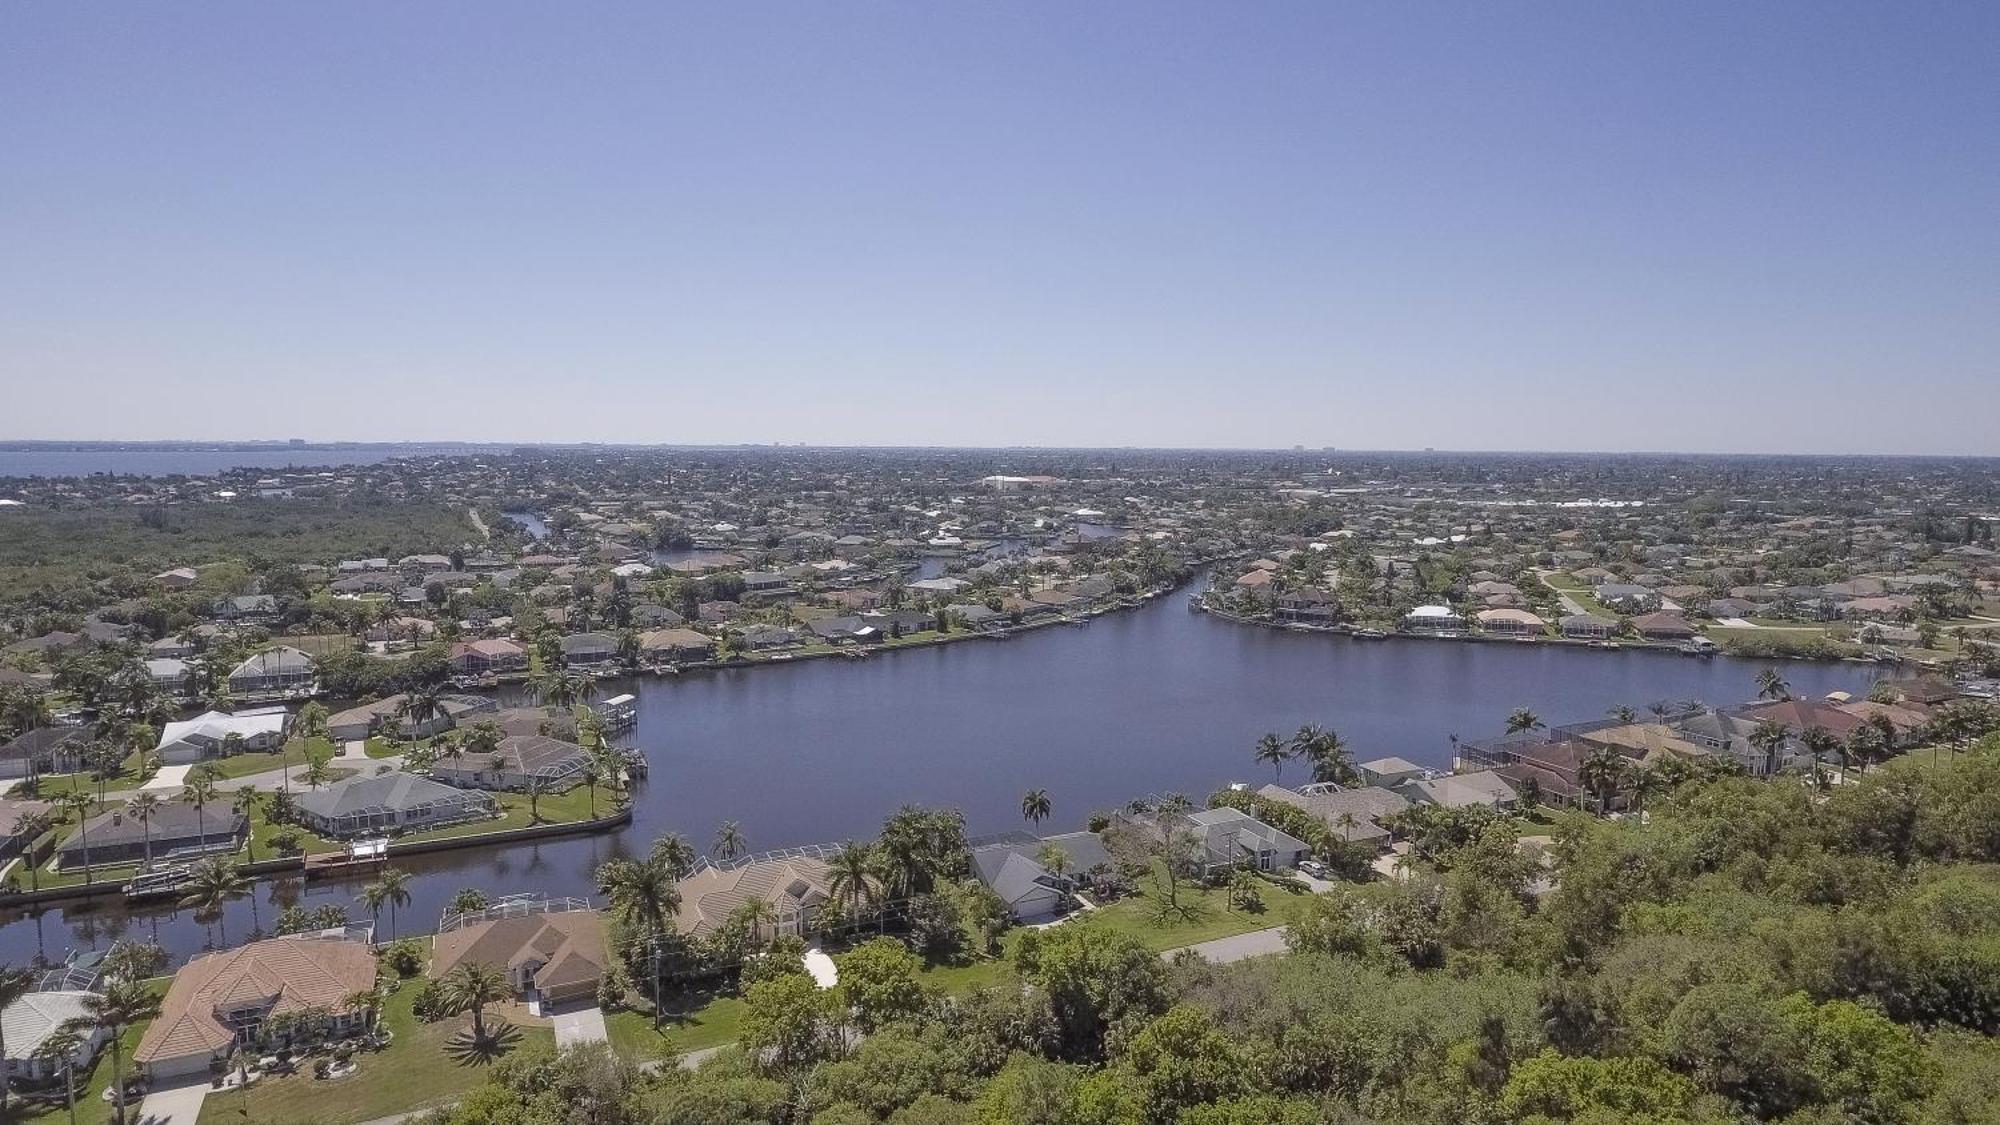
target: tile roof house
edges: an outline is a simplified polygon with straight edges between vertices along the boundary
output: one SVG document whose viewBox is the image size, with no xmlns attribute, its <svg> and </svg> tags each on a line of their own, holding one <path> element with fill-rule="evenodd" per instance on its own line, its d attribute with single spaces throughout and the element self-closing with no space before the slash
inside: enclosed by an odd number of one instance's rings
<svg viewBox="0 0 2000 1125">
<path fill-rule="evenodd" d="M 648 658 L 677 661 L 710 659 L 715 653 L 715 639 L 695 630 L 684 628 L 663 628 L 645 632 L 638 637 L 642 653 Z"/>
<path fill-rule="evenodd" d="M 825 861 L 809 856 L 786 856 L 754 860 L 728 866 L 706 865 L 680 882 L 681 906 L 674 923 L 680 932 L 697 937 L 709 936 L 746 902 L 759 901 L 771 907 L 776 921 L 758 923 L 759 936 L 768 938 L 779 935 L 803 935 L 811 932 L 815 914 L 831 897 L 832 879 Z"/>
<path fill-rule="evenodd" d="M 1634 617 L 1631 622 L 1632 627 L 1640 636 L 1653 640 L 1680 640 L 1694 637 L 1697 631 L 1681 614 L 1662 611 Z"/>
<path fill-rule="evenodd" d="M 348 997 L 375 988 L 377 969 L 374 953 L 364 941 L 289 935 L 195 958 L 177 973 L 163 1001 L 160 1014 L 147 1029 L 132 1057 L 153 1080 L 206 1072 L 212 1060 L 225 1059 L 237 1045 L 264 1044 L 264 1026 L 275 1016 L 322 1008 L 332 1014 L 325 1035 L 339 1038 L 366 1026 L 368 1009 L 349 1009 Z"/>
<path fill-rule="evenodd" d="M 456 674 L 473 675 L 524 670 L 529 666 L 529 653 L 520 645 L 503 637 L 455 643 L 451 646 L 448 657 L 451 668 Z"/>
<path fill-rule="evenodd" d="M 433 938 L 432 978 L 440 978 L 462 963 L 480 963 L 502 970 L 517 993 L 526 1001 L 547 1004 L 594 998 L 611 961 L 602 914 L 589 909 L 525 914 L 464 923 Z"/>
<path fill-rule="evenodd" d="M 69 990 L 27 992 L 0 1012 L 0 1036 L 5 1042 L 5 1056 L 0 1058 L 0 1082 L 13 1081 L 37 1082 L 58 1076 L 53 1061 L 37 1056 L 43 1044 L 69 1021 L 87 1019 L 84 1003 L 90 992 Z M 108 1029 L 93 1026 L 67 1060 L 71 1067 L 87 1068 L 108 1037 Z"/>
<path fill-rule="evenodd" d="M 299 794 L 294 799 L 299 819 L 322 836 L 339 837 L 395 831 L 410 831 L 493 817 L 497 812 L 497 801 L 486 792 L 452 786 L 416 774 L 394 771 L 385 774 L 345 779 L 326 788 Z"/>
<path fill-rule="evenodd" d="M 1349 788 L 1326 788 L 1314 786 L 1309 793 L 1267 783 L 1255 793 L 1259 799 L 1287 804 L 1304 810 L 1347 842 L 1387 845 L 1391 833 L 1380 823 L 1385 818 L 1408 807 L 1410 800 L 1387 788 L 1371 786 Z"/>
</svg>

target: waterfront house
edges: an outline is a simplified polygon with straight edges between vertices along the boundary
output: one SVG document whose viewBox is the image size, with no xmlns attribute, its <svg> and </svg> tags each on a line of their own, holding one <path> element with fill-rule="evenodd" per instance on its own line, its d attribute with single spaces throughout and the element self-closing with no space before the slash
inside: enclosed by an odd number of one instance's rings
<svg viewBox="0 0 2000 1125">
<path fill-rule="evenodd" d="M 239 663 L 228 675 L 230 693 L 240 696 L 263 695 L 285 692 L 309 692 L 314 686 L 314 667 L 311 657 L 298 649 L 285 646 L 275 646 L 258 653 Z"/>
<path fill-rule="evenodd" d="M 576 908 L 513 913 L 504 908 L 487 912 L 499 916 L 462 919 L 433 939 L 432 979 L 441 979 L 462 963 L 483 964 L 501 971 L 522 1001 L 534 1005 L 551 1005 L 574 1001 L 594 1002 L 603 979 L 612 962 L 603 917 L 577 900 L 565 900 Z"/>
<path fill-rule="evenodd" d="M 1656 641 L 1673 641 L 1690 639 L 1698 633 L 1695 629 L 1681 614 L 1663 611 L 1645 614 L 1632 619 L 1631 626 L 1643 638 Z"/>
<path fill-rule="evenodd" d="M 617 640 L 608 634 L 596 632 L 588 632 L 565 636 L 560 640 L 564 665 L 585 669 L 613 664 L 617 659 Z"/>
<path fill-rule="evenodd" d="M 1402 618 L 1402 626 L 1406 629 L 1417 632 L 1433 632 L 1457 629 L 1461 623 L 1460 616 L 1446 605 L 1424 605 L 1414 608 Z"/>
<path fill-rule="evenodd" d="M 771 596 L 792 593 L 791 580 L 784 573 L 764 571 L 747 571 L 742 574 L 745 593 Z"/>
<path fill-rule="evenodd" d="M 1425 768 L 1398 756 L 1388 756 L 1359 763 L 1356 767 L 1356 771 L 1368 786 L 1393 786 L 1404 781 L 1425 776 L 1427 772 Z"/>
<path fill-rule="evenodd" d="M 299 821 L 321 835 L 334 838 L 399 831 L 419 831 L 467 821 L 488 819 L 498 814 L 497 803 L 490 793 L 452 786 L 418 775 L 396 771 L 390 773 L 345 779 L 326 788 L 296 795 L 295 804 Z"/>
<path fill-rule="evenodd" d="M 640 629 L 678 627 L 685 624 L 685 618 L 676 611 L 655 603 L 640 603 L 632 607 L 630 620 L 633 626 Z"/>
<path fill-rule="evenodd" d="M 1055 875 L 1035 859 L 1016 849 L 1002 847 L 977 849 L 972 852 L 972 866 L 975 874 L 1007 907 L 1014 920 L 1020 924 L 1034 924 L 1050 921 L 1067 913 L 1072 900 L 1071 881 L 1067 875 Z"/>
<path fill-rule="evenodd" d="M 765 651 L 793 646 L 800 642 L 799 634 L 790 629 L 767 626 L 752 626 L 742 631 L 738 638 L 745 648 L 752 651 Z"/>
<path fill-rule="evenodd" d="M 1481 628 L 1488 633 L 1517 636 L 1542 636 L 1546 629 L 1546 622 L 1538 616 L 1524 609 L 1510 608 L 1491 608 L 1479 612 L 1476 617 Z"/>
<path fill-rule="evenodd" d="M 336 743 L 366 739 L 377 733 L 389 718 L 402 715 L 402 730 L 405 737 L 416 738 L 430 737 L 497 710 L 497 703 L 491 697 L 475 695 L 447 695 L 438 698 L 436 713 L 421 721 L 405 714 L 409 699 L 408 693 L 400 693 L 336 713 L 328 718 L 329 737 Z"/>
<path fill-rule="evenodd" d="M 90 1024 L 84 1002 L 92 994 L 75 989 L 26 992 L 0 1012 L 0 1036 L 5 1042 L 5 1056 L 0 1058 L 0 1083 L 13 1082 L 31 1086 L 57 1078 L 62 1067 L 52 1059 L 43 1057 L 42 1046 L 58 1031 L 74 1021 L 82 1025 L 83 1035 L 76 1048 L 65 1057 L 62 1064 L 85 1073 L 108 1038 L 108 1028 Z"/>
<path fill-rule="evenodd" d="M 564 792 L 581 783 L 589 753 L 579 744 L 538 734 L 516 734 L 504 738 L 494 753 L 469 752 L 441 758 L 430 768 L 433 777 L 448 784 L 468 788 L 525 792 L 534 784 L 544 793 Z"/>
<path fill-rule="evenodd" d="M 807 628 L 820 639 L 832 644 L 870 643 L 881 639 L 880 633 L 857 616 L 848 615 L 816 619 L 808 623 Z"/>
<path fill-rule="evenodd" d="M 676 930 L 692 937 L 709 937 L 747 902 L 758 901 L 770 908 L 770 917 L 757 923 L 756 936 L 764 940 L 783 935 L 804 936 L 813 932 L 815 915 L 831 898 L 831 879 L 827 863 L 811 855 L 788 855 L 752 859 L 722 866 L 706 864 L 679 883 L 680 908 L 675 917 Z"/>
<path fill-rule="evenodd" d="M 1189 813 L 1186 817 L 1204 848 L 1207 872 L 1212 874 L 1215 870 L 1247 866 L 1259 871 L 1272 872 L 1292 869 L 1311 852 L 1308 844 L 1237 809 L 1225 806 Z"/>
<path fill-rule="evenodd" d="M 1437 805 L 1452 808 L 1480 807 L 1499 810 L 1510 810 L 1518 803 L 1518 792 L 1502 777 L 1490 769 L 1471 773 L 1450 775 L 1433 779 L 1410 779 L 1396 788 L 1414 803 Z"/>
<path fill-rule="evenodd" d="M 343 1039 L 366 1029 L 371 1009 L 350 1006 L 350 998 L 376 988 L 377 966 L 374 952 L 365 941 L 298 935 L 265 940 L 195 958 L 176 974 L 161 1004 L 161 1013 L 148 1027 L 132 1057 L 149 1079 L 157 1083 L 170 1078 L 207 1074 L 213 1064 L 226 1061 L 237 1048 L 272 1049 L 296 1044 L 303 1038 Z M 324 1021 L 284 1020 L 285 1031 L 265 1035 L 274 1018 L 310 1012 L 324 1013 Z"/>
<path fill-rule="evenodd" d="M 665 628 L 648 631 L 640 635 L 639 640 L 644 659 L 657 662 L 682 662 L 707 660 L 715 655 L 715 639 L 690 628 Z"/>
<path fill-rule="evenodd" d="M 0 796 L 0 867 L 8 859 L 19 853 L 33 842 L 29 837 L 30 831 L 37 826 L 39 818 L 49 815 L 54 810 L 50 803 Z"/>
<path fill-rule="evenodd" d="M 1644 586 L 1626 583 L 1607 582 L 1597 586 L 1595 593 L 1599 602 L 1608 607 L 1628 612 L 1640 612 L 1657 608 L 1661 601 L 1656 591 Z"/>
<path fill-rule="evenodd" d="M 228 712 L 211 710 L 191 719 L 170 722 L 163 727 L 154 751 L 166 765 L 185 765 L 237 751 L 269 751 L 283 744 L 290 735 L 292 716 L 283 706 L 272 706 Z"/>
<path fill-rule="evenodd" d="M 1011 622 L 1008 616 L 979 603 L 963 603 L 950 606 L 947 611 L 964 628 L 979 632 L 986 632 L 1004 628 Z"/>
<path fill-rule="evenodd" d="M 84 768 L 83 758 L 92 741 L 92 728 L 86 725 L 59 725 L 33 728 L 24 732 L 0 747 L 0 780 L 20 778 L 45 773 L 72 773 Z"/>
<path fill-rule="evenodd" d="M 162 804 L 144 821 L 119 807 L 90 818 L 56 848 L 57 868 L 67 871 L 81 869 L 87 864 L 101 866 L 142 862 L 149 852 L 155 862 L 210 852 L 233 852 L 240 846 L 247 827 L 246 818 L 220 799 L 201 806 L 174 802 Z"/>
<path fill-rule="evenodd" d="M 1559 626 L 1563 636 L 1568 639 L 1587 640 L 1606 640 L 1617 632 L 1619 624 L 1616 620 L 1602 616 L 1584 613 L 1564 616 L 1560 619 Z"/>
<path fill-rule="evenodd" d="M 1344 841 L 1382 847 L 1389 843 L 1390 833 L 1381 821 L 1409 806 L 1408 800 L 1390 789 L 1374 785 L 1350 788 L 1327 785 L 1313 785 L 1299 791 L 1272 784 L 1265 784 L 1255 794 L 1259 800 L 1283 803 L 1306 811 Z"/>
<path fill-rule="evenodd" d="M 1273 602 L 1273 614 L 1275 619 L 1282 622 L 1318 625 L 1334 624 L 1341 618 L 1340 602 L 1332 594 L 1316 589 L 1301 589 L 1278 593 Z"/>
<path fill-rule="evenodd" d="M 460 675 L 475 675 L 508 673 L 526 670 L 529 666 L 529 654 L 525 648 L 513 641 L 503 638 L 491 638 L 457 643 L 451 646 L 448 659 L 453 672 Z"/>
</svg>

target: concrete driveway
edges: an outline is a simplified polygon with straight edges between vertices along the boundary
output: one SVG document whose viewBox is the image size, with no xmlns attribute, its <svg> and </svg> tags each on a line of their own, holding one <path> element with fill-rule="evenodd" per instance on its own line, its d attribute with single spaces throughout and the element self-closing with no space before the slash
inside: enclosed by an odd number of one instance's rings
<svg viewBox="0 0 2000 1125">
<path fill-rule="evenodd" d="M 152 1090 L 147 1095 L 130 1116 L 137 1125 L 195 1125 L 210 1087 L 208 1080 L 203 1078 L 183 1085 Z"/>
<path fill-rule="evenodd" d="M 140 787 L 141 791 L 178 791 L 183 788 L 187 776 L 193 768 L 192 764 L 163 766 L 146 782 Z"/>
<path fill-rule="evenodd" d="M 608 1034 L 602 1010 L 595 1006 L 583 1007 L 574 1007 L 549 1011 L 557 1047 L 562 1048 L 587 1043 L 608 1041 Z"/>
<path fill-rule="evenodd" d="M 807 948 L 803 956 L 804 967 L 820 989 L 829 989 L 835 987 L 838 983 L 837 964 L 816 944 Z"/>
</svg>

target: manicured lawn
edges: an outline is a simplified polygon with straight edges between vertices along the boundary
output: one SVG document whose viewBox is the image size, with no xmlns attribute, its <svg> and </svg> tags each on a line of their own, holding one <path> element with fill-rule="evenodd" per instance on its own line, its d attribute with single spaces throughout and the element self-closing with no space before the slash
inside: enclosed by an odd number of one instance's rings
<svg viewBox="0 0 2000 1125">
<path fill-rule="evenodd" d="M 1286 924 L 1301 913 L 1311 896 L 1305 893 L 1295 894 L 1266 883 L 1260 883 L 1259 896 L 1265 907 L 1261 912 L 1228 908 L 1226 889 L 1181 889 L 1179 901 L 1193 912 L 1190 917 L 1155 920 L 1153 900 L 1144 893 L 1110 904 L 1070 924 L 1092 926 L 1131 936 L 1153 949 L 1161 951 Z"/>
<path fill-rule="evenodd" d="M 41 774 L 37 782 L 38 799 L 49 800 L 63 793 L 78 790 L 94 794 L 99 791 L 99 781 L 95 774 L 87 770 L 68 774 Z M 140 773 L 144 755 L 136 751 L 121 763 L 121 774 L 103 781 L 103 787 L 107 795 L 135 789 L 144 783 L 149 775 Z"/>
<path fill-rule="evenodd" d="M 313 1078 L 308 1065 L 292 1076 L 266 1078 L 251 1087 L 247 1095 L 248 1120 L 260 1122 L 314 1121 L 330 1125 L 345 1125 L 449 1102 L 486 1079 L 487 1067 L 462 1063 L 445 1050 L 450 1036 L 471 1022 L 468 1015 L 426 1024 L 416 1019 L 410 1008 L 423 978 L 408 979 L 385 1003 L 380 1018 L 395 1037 L 389 1046 L 380 1052 L 359 1054 L 360 1073 L 330 1082 Z M 245 1094 L 238 1092 L 213 1094 L 205 1101 L 200 1120 L 205 1125 L 224 1125 L 244 1120 Z M 521 1030 L 513 1049 L 554 1042 L 550 1028 L 524 1023 L 522 1011 L 512 1008 L 504 1015 Z M 489 1008 L 488 1021 L 497 1018 Z"/>
<path fill-rule="evenodd" d="M 113 1106 L 99 1097 L 110 1084 L 112 1073 L 111 1051 L 108 1042 L 95 1061 L 87 1077 L 80 1080 L 76 1095 L 76 1119 L 79 1125 L 106 1125 L 111 1119 Z M 17 1100 L 12 1103 L 9 1120 L 24 1125 L 68 1125 L 68 1110 L 62 1105 L 25 1112 L 24 1105 Z M 120 1037 L 121 1057 L 129 1071 L 133 1054 L 149 1022 L 130 1026 Z M 160 978 L 150 984 L 155 993 L 163 996 L 170 982 L 169 978 Z M 128 1104 L 128 1118 L 135 1118 L 136 1101 Z"/>
<path fill-rule="evenodd" d="M 656 1031 L 648 1014 L 628 1010 L 606 1013 L 606 1027 L 613 1047 L 622 1054 L 643 1061 L 730 1043 L 736 1040 L 744 1008 L 743 1000 L 733 995 L 720 995 L 679 1011 L 670 1011 Z"/>
</svg>

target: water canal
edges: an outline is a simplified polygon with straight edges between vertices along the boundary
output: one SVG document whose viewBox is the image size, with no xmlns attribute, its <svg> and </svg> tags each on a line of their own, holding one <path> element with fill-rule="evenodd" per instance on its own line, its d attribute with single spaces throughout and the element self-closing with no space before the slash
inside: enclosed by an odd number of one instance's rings
<svg viewBox="0 0 2000 1125">
<path fill-rule="evenodd" d="M 1232 780 L 1268 780 L 1270 772 L 1249 759 L 1257 735 L 1313 722 L 1336 729 L 1363 759 L 1394 753 L 1426 765 L 1448 766 L 1451 738 L 1496 735 L 1512 708 L 1528 706 L 1551 723 L 1595 718 L 1614 705 L 1688 699 L 1730 704 L 1751 698 L 1759 662 L 1638 651 L 1408 640 L 1369 641 L 1244 627 L 1190 612 L 1178 594 L 1080 627 L 1052 627 L 1016 637 L 878 654 L 866 660 L 821 660 L 603 685 L 640 694 L 640 722 L 631 738 L 651 759 L 631 827 L 616 835 L 565 839 L 533 846 L 410 857 L 412 904 L 399 912 L 403 931 L 429 931 L 452 893 L 471 885 L 491 893 L 591 894 L 590 874 L 602 860 L 675 830 L 705 848 L 723 819 L 736 819 L 754 850 L 868 835 L 900 803 L 961 807 L 974 834 L 1017 828 L 1019 797 L 1028 788 L 1048 789 L 1056 810 L 1048 829 L 1080 827 L 1090 811 L 1150 793 L 1181 791 L 1199 797 Z M 108 902 L 15 917 L 0 929 L 0 963 L 104 945 L 122 935 L 156 936 L 178 959 L 199 951 L 213 934 L 187 911 L 132 912 Z M 360 882 L 259 883 L 254 900 L 232 904 L 224 924 L 238 942 L 290 902 L 354 904 Z M 1788 663 L 1783 670 L 1797 692 L 1864 691 L 1877 673 L 1865 665 Z"/>
</svg>

